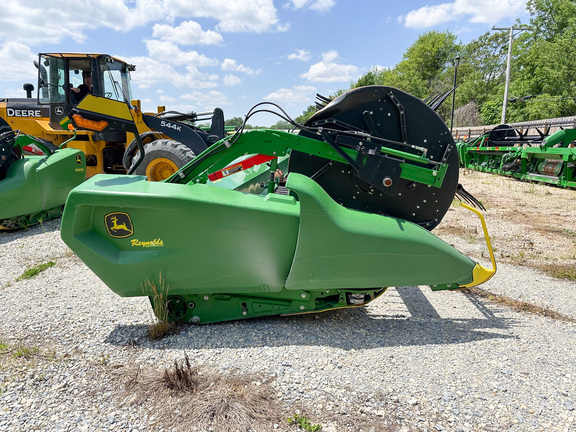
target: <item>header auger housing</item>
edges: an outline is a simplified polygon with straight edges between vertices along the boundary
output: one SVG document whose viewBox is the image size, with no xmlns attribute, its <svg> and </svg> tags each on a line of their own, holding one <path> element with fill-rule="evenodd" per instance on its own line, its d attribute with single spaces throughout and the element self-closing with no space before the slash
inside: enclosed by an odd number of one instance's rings
<svg viewBox="0 0 576 432">
<path fill-rule="evenodd" d="M 429 285 L 434 289 L 455 289 L 484 282 L 496 271 L 483 268 L 429 232 L 441 221 L 458 188 L 458 162 L 452 137 L 435 112 L 418 99 L 393 88 L 376 86 L 355 89 L 328 103 L 303 126 L 299 134 L 268 130 L 239 131 L 211 146 L 166 181 L 150 182 L 141 176 L 98 175 L 78 187 L 69 195 L 62 221 L 62 239 L 115 292 L 122 296 L 149 296 L 158 315 L 158 293 L 162 294 L 171 320 L 195 323 L 206 323 L 270 315 L 313 312 L 364 305 L 384 292 L 388 286 Z"/>
</svg>

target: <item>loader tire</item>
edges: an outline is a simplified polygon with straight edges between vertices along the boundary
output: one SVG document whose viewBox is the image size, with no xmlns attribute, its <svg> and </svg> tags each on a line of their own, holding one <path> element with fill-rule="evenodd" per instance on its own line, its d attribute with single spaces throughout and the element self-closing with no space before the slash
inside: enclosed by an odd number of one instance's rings
<svg viewBox="0 0 576 432">
<path fill-rule="evenodd" d="M 193 159 L 195 155 L 193 151 L 185 145 L 177 141 L 168 139 L 159 139 L 144 145 L 145 153 L 142 163 L 136 169 L 133 174 L 140 175 L 146 175 L 150 181 L 159 181 L 164 180 L 169 177 Z M 132 166 L 140 159 L 140 152 L 138 151 L 132 161 Z"/>
</svg>

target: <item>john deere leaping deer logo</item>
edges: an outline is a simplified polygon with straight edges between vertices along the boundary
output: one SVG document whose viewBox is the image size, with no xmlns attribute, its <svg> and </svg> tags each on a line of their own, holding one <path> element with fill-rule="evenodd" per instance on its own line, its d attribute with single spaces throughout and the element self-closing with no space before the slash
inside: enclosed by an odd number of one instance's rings
<svg viewBox="0 0 576 432">
<path fill-rule="evenodd" d="M 134 230 L 133 225 L 130 217 L 127 213 L 121 212 L 115 212 L 105 215 L 105 224 L 108 232 L 111 237 L 116 238 L 124 238 L 129 237 L 134 234 Z"/>
</svg>

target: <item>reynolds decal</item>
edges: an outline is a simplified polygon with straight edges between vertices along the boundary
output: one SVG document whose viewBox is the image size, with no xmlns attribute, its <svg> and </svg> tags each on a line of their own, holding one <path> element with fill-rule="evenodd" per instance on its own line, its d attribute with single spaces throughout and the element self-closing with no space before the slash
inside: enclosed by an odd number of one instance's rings
<svg viewBox="0 0 576 432">
<path fill-rule="evenodd" d="M 164 243 L 162 239 L 157 238 L 157 239 L 147 241 L 143 241 L 136 239 L 131 240 L 131 245 L 134 247 L 155 248 L 153 247 L 164 247 Z"/>
</svg>

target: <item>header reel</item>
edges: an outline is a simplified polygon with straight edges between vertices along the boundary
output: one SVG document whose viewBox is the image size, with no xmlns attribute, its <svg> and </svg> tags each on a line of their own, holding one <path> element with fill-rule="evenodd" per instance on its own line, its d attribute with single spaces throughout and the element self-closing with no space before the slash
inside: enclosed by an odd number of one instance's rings
<svg viewBox="0 0 576 432">
<path fill-rule="evenodd" d="M 342 95 L 314 114 L 305 124 L 299 135 L 326 141 L 341 154 L 340 147 L 358 150 L 355 159 L 347 158 L 346 163 L 328 163 L 321 157 L 295 152 L 291 155 L 290 170 L 304 174 L 316 180 L 335 201 L 347 207 L 373 213 L 390 215 L 414 222 L 430 230 L 439 223 L 452 202 L 458 183 L 458 157 L 452 137 L 446 126 L 439 116 L 419 99 L 397 89 L 380 86 L 370 86 L 353 90 Z"/>
</svg>

